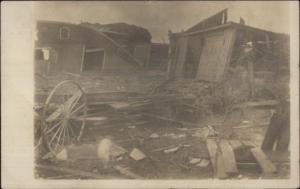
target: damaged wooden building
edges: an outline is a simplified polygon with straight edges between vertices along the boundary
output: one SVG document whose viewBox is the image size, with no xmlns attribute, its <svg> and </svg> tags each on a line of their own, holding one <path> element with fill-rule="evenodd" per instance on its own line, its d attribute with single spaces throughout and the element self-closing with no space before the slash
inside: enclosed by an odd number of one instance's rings
<svg viewBox="0 0 300 189">
<path fill-rule="evenodd" d="M 135 72 L 151 66 L 153 58 L 153 50 L 155 53 L 155 48 L 150 41 L 152 37 L 148 30 L 140 27 L 124 23 L 104 24 L 106 25 L 88 23 L 74 24 L 62 22 L 50 21 L 37 21 L 37 38 L 35 42 L 35 72 L 45 74 L 53 74 L 62 72 L 66 72 L 75 74 L 94 73 L 118 73 L 118 74 Z M 167 50 L 164 55 L 166 57 L 169 55 Z"/>
<path fill-rule="evenodd" d="M 245 25 L 245 21 L 241 18 L 239 23 L 227 21 L 227 8 L 193 26 L 185 31 L 178 33 L 169 32 L 170 48 L 170 57 L 168 68 L 169 75 L 172 77 L 182 77 L 193 78 L 204 81 L 213 82 L 221 82 L 228 74 L 230 69 L 239 66 L 244 66 L 250 74 L 252 78 L 258 75 L 271 75 L 276 76 L 278 72 L 288 72 L 289 66 L 289 36 L 284 34 L 277 33 Z M 252 61 L 248 61 L 250 56 Z"/>
</svg>

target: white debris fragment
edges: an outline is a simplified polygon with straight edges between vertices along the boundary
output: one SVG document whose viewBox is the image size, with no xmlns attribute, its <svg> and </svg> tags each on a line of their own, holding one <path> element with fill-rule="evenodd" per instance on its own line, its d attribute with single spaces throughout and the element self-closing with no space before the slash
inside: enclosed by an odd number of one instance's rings
<svg viewBox="0 0 300 189">
<path fill-rule="evenodd" d="M 181 147 L 179 146 L 175 147 L 170 149 L 164 150 L 164 153 L 171 153 L 176 151 Z"/>
<path fill-rule="evenodd" d="M 59 160 L 67 160 L 68 158 L 67 151 L 64 147 L 64 149 L 57 154 L 56 154 L 55 158 Z"/>
<path fill-rule="evenodd" d="M 205 159 L 202 159 L 201 162 L 196 165 L 198 167 L 199 167 L 203 168 L 208 166 L 209 164 L 209 160 Z"/>
<path fill-rule="evenodd" d="M 117 158 L 116 161 L 120 161 L 123 160 L 123 157 L 121 156 Z"/>
<path fill-rule="evenodd" d="M 195 164 L 200 162 L 202 160 L 199 158 L 193 158 L 188 162 L 191 164 Z"/>
<path fill-rule="evenodd" d="M 157 133 L 153 133 L 148 137 L 153 138 L 159 138 L 159 135 Z"/>
<path fill-rule="evenodd" d="M 131 129 L 137 128 L 135 127 L 137 126 L 132 125 L 127 127 Z"/>
<path fill-rule="evenodd" d="M 110 139 L 106 138 L 102 139 L 99 143 L 97 147 L 97 155 L 100 160 L 101 160 L 104 165 L 106 165 L 110 162 L 111 158 L 111 153 L 113 145 L 112 141 Z"/>
<path fill-rule="evenodd" d="M 138 161 L 143 159 L 147 157 L 146 156 L 143 152 L 136 148 L 135 148 L 131 151 L 130 155 L 131 159 L 132 157 L 133 159 Z"/>
<path fill-rule="evenodd" d="M 243 120 L 242 122 L 243 124 L 247 124 L 251 122 L 247 120 Z"/>
<path fill-rule="evenodd" d="M 189 129 L 186 128 L 178 128 L 178 130 L 185 131 Z"/>
</svg>

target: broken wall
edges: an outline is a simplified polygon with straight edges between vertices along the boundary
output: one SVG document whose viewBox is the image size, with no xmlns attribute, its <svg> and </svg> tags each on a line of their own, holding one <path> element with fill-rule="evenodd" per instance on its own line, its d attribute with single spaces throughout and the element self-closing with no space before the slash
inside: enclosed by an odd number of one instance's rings
<svg viewBox="0 0 300 189">
<path fill-rule="evenodd" d="M 208 81 L 213 82 L 218 82 L 222 80 L 225 71 L 228 63 L 230 59 L 233 45 L 235 36 L 235 28 L 228 28 L 226 29 L 217 31 L 213 31 L 205 34 L 204 43 L 203 49 L 201 55 L 196 78 L 200 80 Z"/>
</svg>

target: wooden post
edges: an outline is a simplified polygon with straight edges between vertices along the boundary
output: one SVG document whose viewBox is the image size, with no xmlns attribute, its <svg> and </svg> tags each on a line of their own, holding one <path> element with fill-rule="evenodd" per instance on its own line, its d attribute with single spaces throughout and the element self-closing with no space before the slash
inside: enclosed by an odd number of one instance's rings
<svg viewBox="0 0 300 189">
<path fill-rule="evenodd" d="M 252 60 L 247 60 L 248 72 L 249 82 L 250 94 L 250 98 L 253 98 L 254 94 L 254 68 Z"/>
</svg>

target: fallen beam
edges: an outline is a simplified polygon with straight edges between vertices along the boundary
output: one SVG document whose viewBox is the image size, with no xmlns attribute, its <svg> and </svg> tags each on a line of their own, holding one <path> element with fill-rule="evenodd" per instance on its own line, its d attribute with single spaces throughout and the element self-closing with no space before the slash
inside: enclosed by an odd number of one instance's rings
<svg viewBox="0 0 300 189">
<path fill-rule="evenodd" d="M 238 169 L 237 169 L 235 156 L 232 148 L 227 140 L 221 140 L 220 142 L 220 146 L 222 151 L 222 155 L 225 167 L 225 169 L 226 173 L 231 174 L 236 174 L 238 173 Z"/>
</svg>

